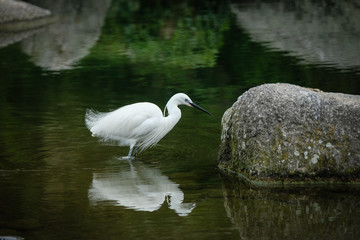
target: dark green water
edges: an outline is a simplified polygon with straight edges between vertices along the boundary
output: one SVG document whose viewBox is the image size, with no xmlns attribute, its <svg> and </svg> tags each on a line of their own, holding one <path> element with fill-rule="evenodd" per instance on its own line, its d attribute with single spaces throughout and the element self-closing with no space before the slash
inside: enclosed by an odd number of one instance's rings
<svg viewBox="0 0 360 240">
<path fill-rule="evenodd" d="M 309 2 L 309 9 L 292 2 L 244 4 L 238 7 L 227 2 L 191 1 L 67 1 L 40 1 L 30 1 L 59 15 L 58 21 L 42 29 L 21 34 L 0 33 L 0 162 L 0 236 L 19 236 L 26 239 L 285 239 L 357 239 L 360 234 L 360 193 L 358 187 L 322 187 L 287 189 L 252 189 L 232 178 L 222 175 L 217 169 L 217 154 L 220 138 L 222 113 L 246 90 L 263 83 L 286 82 L 327 91 L 360 94 L 359 59 L 352 54 L 360 49 L 358 25 L 359 9 L 346 7 L 351 3 L 332 5 L 330 1 Z M 108 111 L 129 103 L 144 101 L 153 102 L 163 108 L 170 97 L 176 92 L 185 92 L 197 103 L 214 115 L 209 116 L 193 109 L 182 107 L 182 118 L 175 128 L 155 147 L 140 154 L 137 161 L 131 164 L 118 158 L 127 154 L 128 148 L 102 145 L 94 139 L 84 125 L 84 115 L 87 108 Z M 289 17 L 293 22 L 285 29 L 281 23 Z M 335 23 L 349 23 L 341 32 Z M 277 26 L 282 31 L 279 35 L 271 36 Z M 307 16 L 311 9 L 318 18 Z M 295 34 L 300 28 L 304 33 L 300 37 Z M 319 24 L 324 22 L 332 24 L 333 28 Z M 347 18 L 342 18 L 344 10 Z"/>
</svg>

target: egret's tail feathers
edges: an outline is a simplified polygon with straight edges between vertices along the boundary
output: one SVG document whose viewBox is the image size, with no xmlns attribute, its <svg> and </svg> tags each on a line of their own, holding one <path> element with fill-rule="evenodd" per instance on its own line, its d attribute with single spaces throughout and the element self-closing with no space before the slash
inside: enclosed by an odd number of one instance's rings
<svg viewBox="0 0 360 240">
<path fill-rule="evenodd" d="M 90 131 L 92 137 L 97 137 L 99 141 L 100 142 L 106 145 L 112 145 L 110 146 L 116 145 L 121 146 L 128 145 L 126 139 L 123 138 L 119 136 L 112 135 L 110 130 L 108 132 L 106 128 L 104 129 L 108 124 L 106 123 L 108 123 L 105 118 L 109 113 L 98 112 L 98 111 L 92 109 L 88 109 L 86 110 L 85 119 L 85 124 Z"/>
<path fill-rule="evenodd" d="M 86 110 L 85 119 L 85 124 L 90 131 L 91 131 L 91 128 L 97 124 L 105 114 L 106 113 L 103 113 L 96 111 L 92 109 L 88 109 Z"/>
</svg>

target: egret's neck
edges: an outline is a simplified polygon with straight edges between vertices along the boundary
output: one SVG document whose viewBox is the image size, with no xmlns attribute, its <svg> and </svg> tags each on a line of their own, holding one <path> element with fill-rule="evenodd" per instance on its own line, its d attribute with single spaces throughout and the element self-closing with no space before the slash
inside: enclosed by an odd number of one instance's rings
<svg viewBox="0 0 360 240">
<path fill-rule="evenodd" d="M 168 114 L 167 116 L 164 116 L 169 125 L 171 125 L 171 128 L 175 126 L 178 121 L 180 120 L 181 116 L 181 111 L 176 104 L 173 104 L 173 103 L 169 101 L 166 106 Z"/>
</svg>

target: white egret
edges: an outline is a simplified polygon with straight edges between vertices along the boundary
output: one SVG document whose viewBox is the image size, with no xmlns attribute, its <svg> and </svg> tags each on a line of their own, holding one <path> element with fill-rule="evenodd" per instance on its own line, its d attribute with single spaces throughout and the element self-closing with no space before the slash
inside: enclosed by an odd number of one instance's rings
<svg viewBox="0 0 360 240">
<path fill-rule="evenodd" d="M 130 146 L 129 155 L 125 158 L 132 158 L 133 150 L 135 146 L 134 157 L 136 153 L 137 148 L 142 151 L 157 144 L 177 123 L 181 117 L 181 112 L 177 105 L 185 105 L 196 108 L 210 115 L 210 113 L 196 104 L 184 93 L 178 93 L 170 98 L 165 107 L 163 114 L 159 107 L 153 103 L 145 102 L 136 103 L 124 106 L 111 112 L 103 113 L 87 109 L 85 120 L 86 125 L 91 132 L 93 137 L 97 137 L 104 141 L 116 142 L 120 146 Z M 166 117 L 166 110 L 168 111 L 168 115 Z"/>
</svg>

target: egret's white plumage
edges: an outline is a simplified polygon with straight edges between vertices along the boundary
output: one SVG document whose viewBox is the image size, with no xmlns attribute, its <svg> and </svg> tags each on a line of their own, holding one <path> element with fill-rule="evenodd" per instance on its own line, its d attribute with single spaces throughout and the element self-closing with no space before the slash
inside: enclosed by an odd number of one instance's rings
<svg viewBox="0 0 360 240">
<path fill-rule="evenodd" d="M 197 108 L 209 114 L 208 112 L 191 101 L 191 100 L 185 93 L 178 93 L 171 97 L 166 105 L 163 114 L 159 107 L 152 103 L 144 102 L 136 103 L 124 106 L 114 111 L 107 113 L 102 113 L 91 110 L 87 110 L 85 117 L 85 122 L 88 129 L 92 132 L 92 136 L 98 137 L 104 141 L 115 141 L 120 146 L 130 146 L 130 149 L 128 157 L 131 157 L 133 148 L 135 147 L 140 149 L 140 151 L 144 150 L 155 145 L 174 127 L 181 117 L 181 112 L 177 105 L 185 105 Z M 164 116 L 167 109 L 168 115 Z"/>
</svg>

